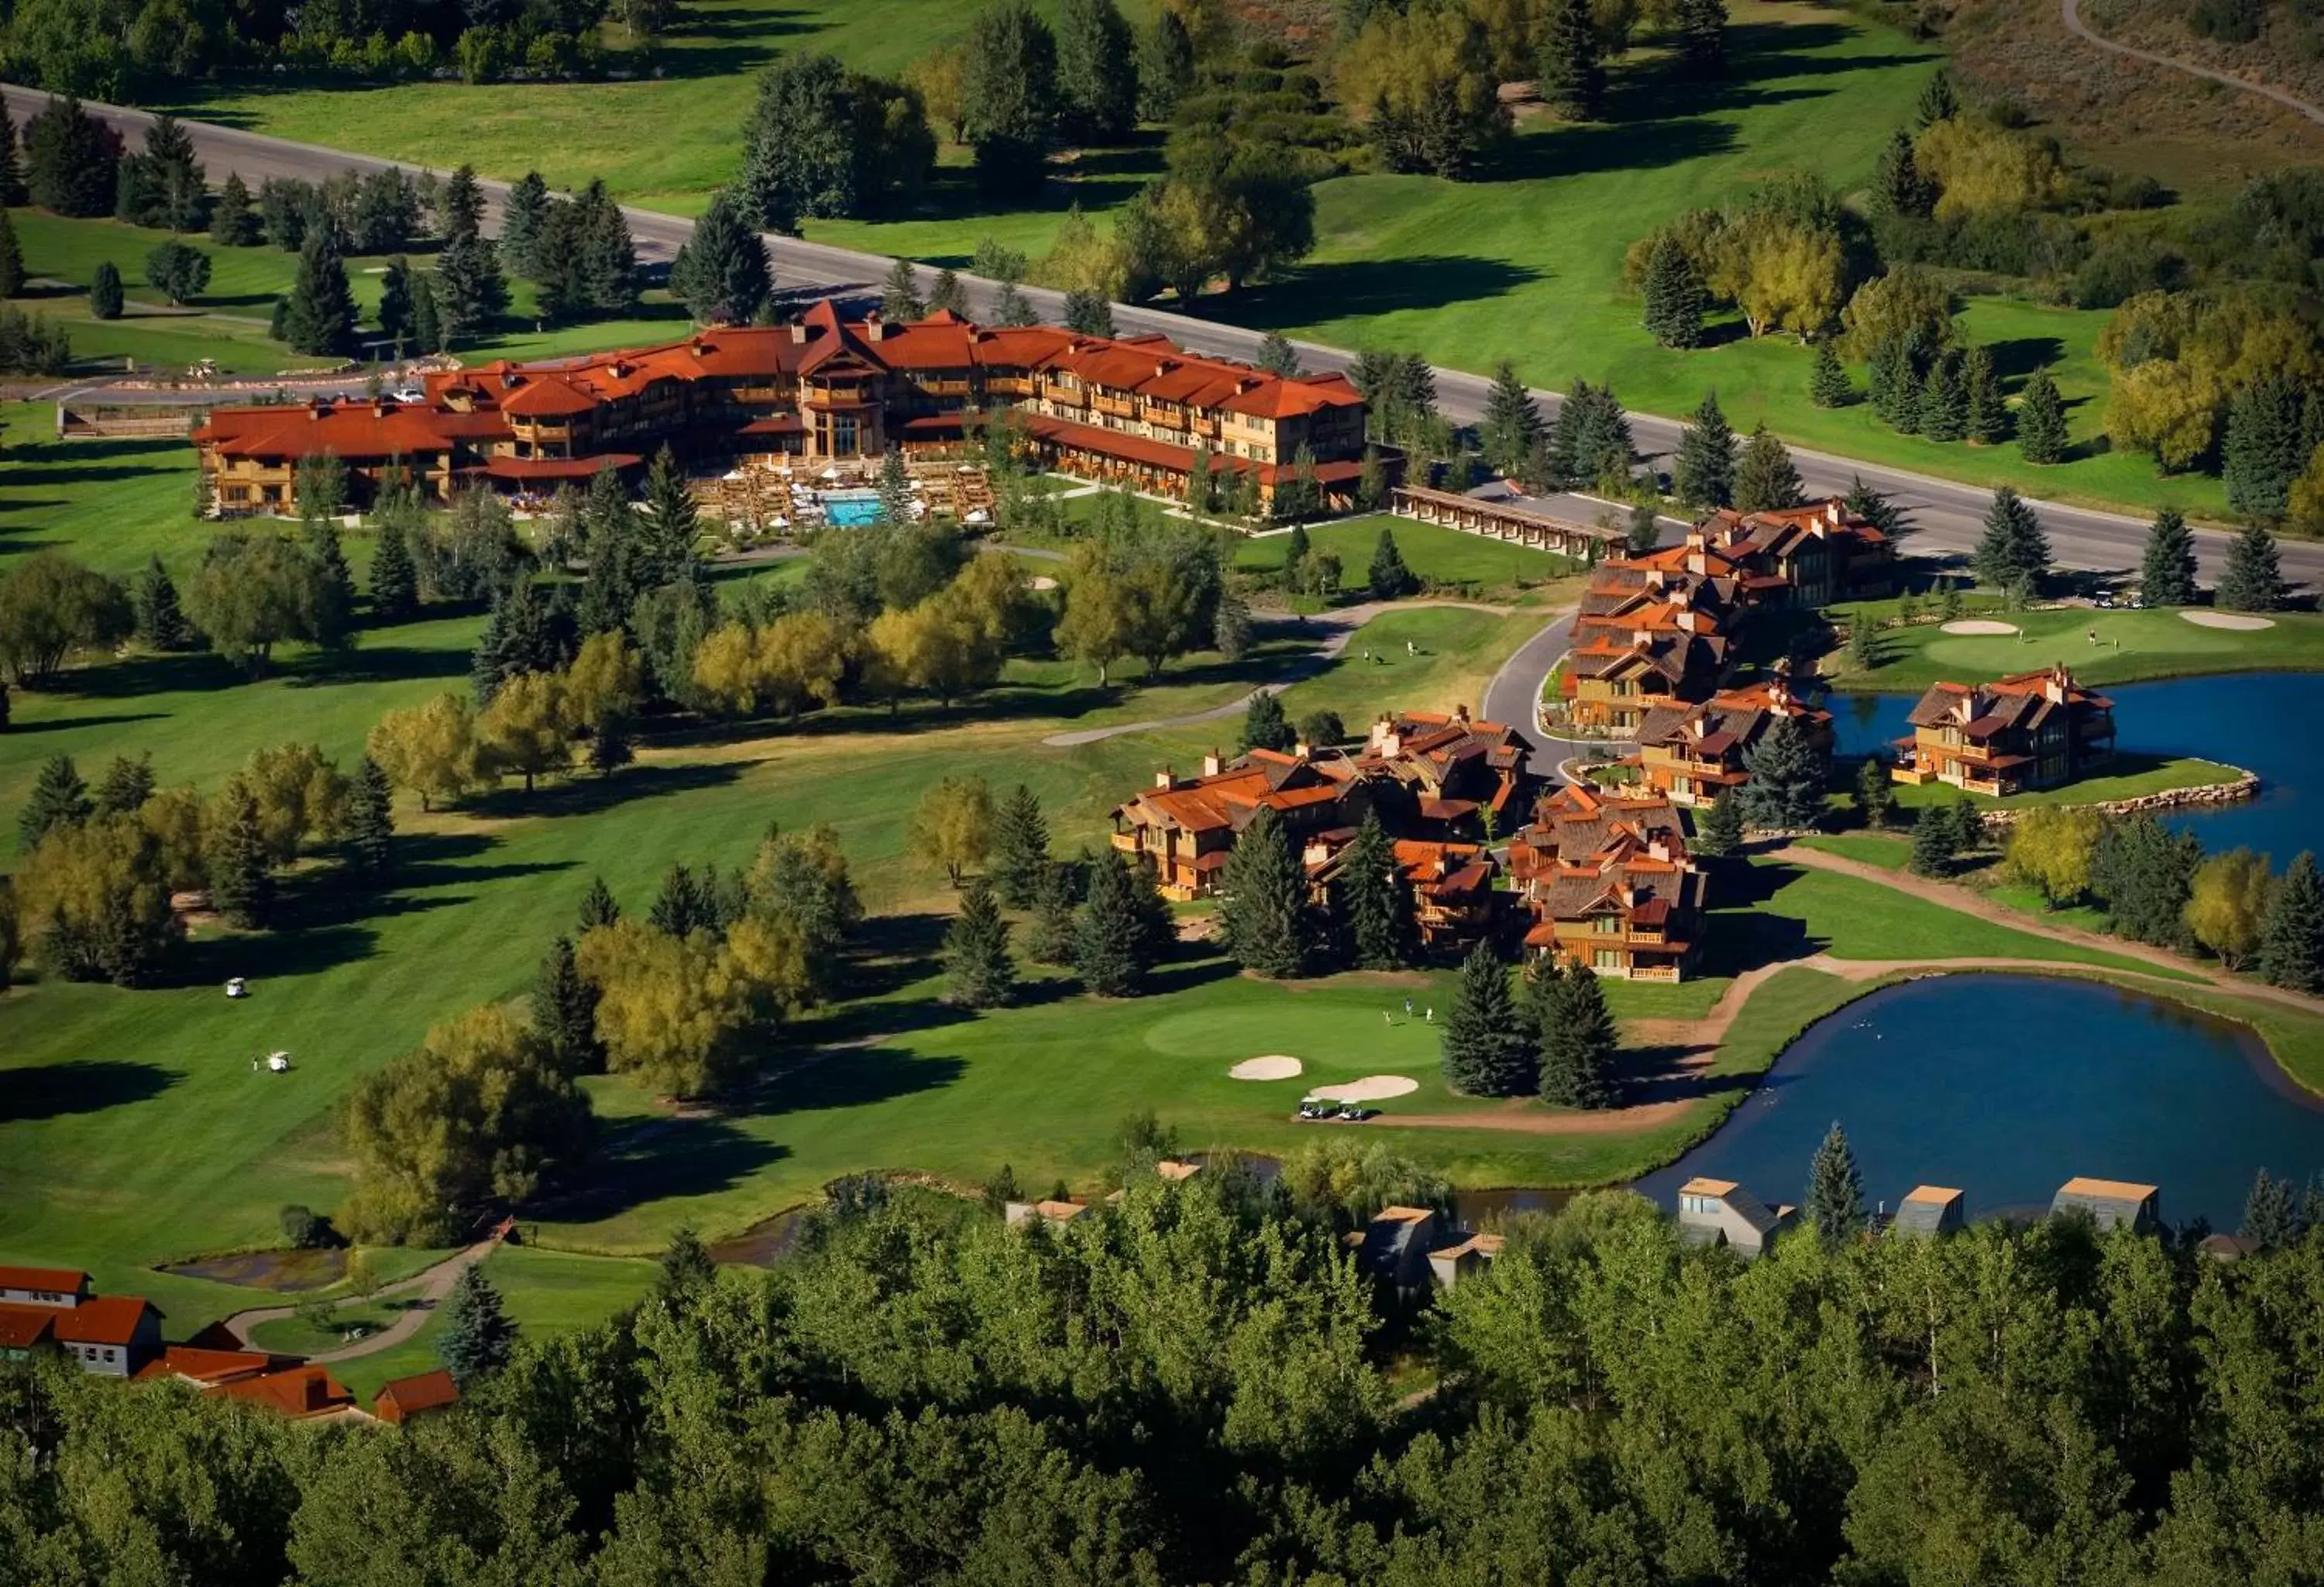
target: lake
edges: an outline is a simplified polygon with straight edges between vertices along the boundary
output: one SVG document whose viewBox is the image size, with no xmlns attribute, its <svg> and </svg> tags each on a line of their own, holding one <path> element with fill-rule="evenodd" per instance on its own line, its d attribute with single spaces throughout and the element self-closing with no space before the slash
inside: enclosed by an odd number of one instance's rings
<svg viewBox="0 0 2324 1587">
<path fill-rule="evenodd" d="M 2207 1218 L 2215 1229 L 2234 1230 L 2257 1168 L 2302 1180 L 2324 1168 L 2324 1103 L 2283 1075 L 2255 1035 L 2182 1005 L 2088 983 L 1980 973 L 1937 977 L 1880 990 L 1819 1022 L 1782 1055 L 1765 1080 L 1709 1140 L 1634 1187 L 1668 1207 L 1683 1180 L 1700 1174 L 1740 1182 L 1765 1201 L 1803 1204 L 1812 1154 L 1835 1119 L 1844 1126 L 1862 1174 L 1868 1211 L 1924 1183 L 1961 1188 L 1970 1217 L 2045 1211 L 2056 1187 L 2077 1174 L 2159 1185 L 2166 1222 Z"/>
<path fill-rule="evenodd" d="M 2324 736 L 2309 730 L 2324 698 L 2324 678 L 2315 674 L 2263 673 L 2179 679 L 2118 686 L 2103 691 L 2115 701 L 2119 748 L 2131 753 L 2204 758 L 2251 770 L 2262 778 L 2262 795 L 2253 801 L 2172 816 L 2171 824 L 2196 833 L 2211 852 L 2245 845 L 2271 855 L 2279 872 L 2303 848 L 2324 848 Z M 1911 731 L 1906 717 L 1918 696 L 1836 694 L 1828 699 L 1840 752 L 1858 755 L 1877 749 L 1893 757 L 1892 742 Z"/>
</svg>

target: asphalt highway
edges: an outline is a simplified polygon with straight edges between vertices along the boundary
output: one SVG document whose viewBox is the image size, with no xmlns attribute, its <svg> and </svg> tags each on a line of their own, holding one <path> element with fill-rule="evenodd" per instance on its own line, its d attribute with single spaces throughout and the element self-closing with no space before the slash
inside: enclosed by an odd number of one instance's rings
<svg viewBox="0 0 2324 1587">
<path fill-rule="evenodd" d="M 1912 549 L 1923 555 L 1966 552 L 1975 542 L 1990 500 L 1990 490 L 1796 447 L 1792 454 L 1811 495 L 1844 492 L 1856 476 L 1891 496 L 1911 515 L 1914 529 Z M 213 181 L 237 171 L 253 188 L 269 175 L 318 180 L 346 169 L 374 170 L 394 162 L 209 124 L 189 122 L 186 126 Z M 2104 573 L 2135 572 L 2145 531 L 2143 519 L 2034 500 L 2060 565 Z M 888 258 L 772 234 L 767 238 L 780 288 L 839 295 L 875 291 L 891 263 Z M 1159 332 L 1189 350 L 1248 359 L 1256 354 L 1261 333 L 1150 308 L 1116 305 L 1115 324 L 1124 333 Z M 687 219 L 629 208 L 627 215 L 642 263 L 667 263 L 690 232 Z M 1489 382 L 1478 374 L 1439 367 L 1436 376 L 1440 405 L 1456 420 L 1480 415 Z M 2324 585 L 2324 543 L 2285 542 L 2282 562 L 2288 579 Z M 1641 450 L 1660 457 L 1675 446 L 1681 425 L 1674 420 L 1632 413 L 1632 430 Z M 89 103 L 84 107 L 115 125 L 134 147 L 152 117 L 144 112 Z M 1300 343 L 1302 361 L 1313 371 L 1345 369 L 1355 356 L 1348 350 Z M 19 126 L 46 102 L 42 92 L 1 84 L 0 92 Z M 2204 575 L 2214 575 L 2223 558 L 2226 533 L 2202 529 L 2197 535 Z M 964 275 L 973 312 L 988 312 L 997 285 Z M 1061 312 L 1060 295 L 1028 287 L 1027 296 L 1047 316 Z M 1545 413 L 1555 413 L 1556 393 L 1539 392 Z M 487 182 L 487 202 L 497 203 L 505 188 Z"/>
</svg>

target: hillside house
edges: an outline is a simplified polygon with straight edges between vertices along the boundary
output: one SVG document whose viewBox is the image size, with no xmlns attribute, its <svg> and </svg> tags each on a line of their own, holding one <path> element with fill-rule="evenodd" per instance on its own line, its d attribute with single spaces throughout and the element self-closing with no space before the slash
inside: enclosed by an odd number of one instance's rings
<svg viewBox="0 0 2324 1587">
<path fill-rule="evenodd" d="M 1628 736 L 1638 729 L 1649 710 L 1658 706 L 1706 699 L 1725 676 L 1729 650 L 1725 637 L 1677 629 L 1640 628 L 1578 634 L 1556 678 L 1568 724 L 1574 731 Z"/>
<path fill-rule="evenodd" d="M 2161 1226 L 2158 1186 L 2078 1176 L 2065 1183 L 2054 1195 L 2051 1209 L 2052 1217 L 2076 1212 L 2089 1213 L 2101 1233 L 2124 1225 L 2141 1234 L 2154 1232 Z"/>
<path fill-rule="evenodd" d="M 1479 843 L 1398 838 L 1391 841 L 1399 879 L 1411 895 L 1415 927 L 1424 950 L 1460 953 L 1489 934 L 1498 917 L 1499 866 L 1490 852 Z M 1311 835 L 1303 851 L 1312 904 L 1328 909 L 1333 893 L 1343 881 L 1348 852 L 1358 834 L 1355 827 L 1338 827 Z"/>
<path fill-rule="evenodd" d="M 1726 1244 L 1748 1259 L 1762 1255 L 1777 1235 L 1795 1223 L 1796 1208 L 1783 1204 L 1771 1208 L 1734 1182 L 1697 1176 L 1682 1186 L 1678 1196 L 1678 1223 L 1682 1239 L 1691 1245 Z"/>
<path fill-rule="evenodd" d="M 1351 1232 L 1342 1238 L 1363 1271 L 1401 1291 L 1413 1291 L 1432 1281 L 1431 1250 L 1441 1234 L 1440 1219 L 1433 1210 L 1402 1205 L 1383 1207 L 1361 1230 Z"/>
<path fill-rule="evenodd" d="M 1883 597 L 1895 592 L 1894 541 L 1869 521 L 1848 512 L 1843 497 L 1835 496 L 1798 507 L 1744 513 L 1729 509 L 1717 510 L 1695 527 L 1707 549 L 1738 568 L 1749 602 L 1761 608 L 1816 610 L 1839 601 Z"/>
<path fill-rule="evenodd" d="M 1831 712 L 1802 700 L 1781 677 L 1743 687 L 1722 690 L 1699 705 L 1674 704 L 1648 709 L 1637 728 L 1635 763 L 1646 786 L 1680 806 L 1702 806 L 1747 781 L 1749 756 L 1775 721 L 1787 717 L 1799 724 L 1823 753 L 1830 753 L 1833 738 Z"/>
<path fill-rule="evenodd" d="M 2107 763 L 2114 755 L 2116 734 L 2111 699 L 2080 687 L 2062 663 L 2042 671 L 2009 676 L 1986 686 L 1938 682 L 1925 693 L 1908 715 L 1914 734 L 1897 742 L 1898 758 L 1890 773 L 1899 782 L 1916 785 L 1941 781 L 1971 792 L 1998 797 L 2062 785 Z"/>
<path fill-rule="evenodd" d="M 1890 1234 L 1910 1237 L 1933 1237 L 1959 1232 L 1966 1227 L 1964 1194 L 1960 1189 L 1923 1185 L 1912 1189 L 1900 1203 L 1889 1224 Z"/>
<path fill-rule="evenodd" d="M 33 1267 L 0 1265 L 0 1304 L 68 1308 L 78 1306 L 91 1296 L 90 1276 L 78 1270 Z"/>
<path fill-rule="evenodd" d="M 1471 718 L 1466 706 L 1456 705 L 1450 713 L 1412 711 L 1382 715 L 1370 728 L 1357 763 L 1359 774 L 1370 785 L 1384 824 L 1399 835 L 1448 838 L 1480 832 L 1488 823 L 1497 829 L 1506 826 L 1527 785 L 1526 763 L 1532 744 L 1508 724 Z"/>
<path fill-rule="evenodd" d="M 1182 901 L 1213 895 L 1236 836 L 1262 807 L 1274 809 L 1298 843 L 1315 833 L 1343 827 L 1352 830 L 1369 807 L 1370 790 L 1352 759 L 1334 751 L 1316 754 L 1302 747 L 1294 753 L 1256 749 L 1229 763 L 1214 754 L 1204 759 L 1200 777 L 1178 778 L 1167 767 L 1156 774 L 1153 786 L 1114 809 L 1111 847 L 1149 868 L 1165 897 Z"/>
<path fill-rule="evenodd" d="M 127 1379 L 161 1351 L 161 1311 L 142 1296 L 84 1296 L 68 1307 L 52 1304 L 0 1302 L 0 1354 L 17 1360 L 42 1347 L 58 1350 L 90 1374 Z"/>
</svg>

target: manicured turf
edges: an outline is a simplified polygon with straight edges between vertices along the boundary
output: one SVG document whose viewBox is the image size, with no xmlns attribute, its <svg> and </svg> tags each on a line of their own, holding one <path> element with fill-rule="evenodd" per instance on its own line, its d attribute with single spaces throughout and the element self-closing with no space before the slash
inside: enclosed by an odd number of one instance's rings
<svg viewBox="0 0 2324 1587">
<path fill-rule="evenodd" d="M 2189 621 L 2176 610 L 2063 608 L 2015 614 L 1996 618 L 2019 626 L 2023 636 L 1952 634 L 1932 622 L 1881 632 L 1886 658 L 1871 670 L 1852 667 L 1843 650 L 1826 660 L 1833 686 L 1845 690 L 1917 694 L 1937 680 L 1974 681 L 2035 670 L 2062 660 L 2082 683 L 2099 686 L 2205 673 L 2324 669 L 2324 616 L 2308 613 L 2277 613 L 2272 628 L 2243 632 L 2208 627 Z M 1894 602 L 1880 604 L 1880 609 L 1893 612 Z"/>
<path fill-rule="evenodd" d="M 1797 840 L 1801 846 L 1834 854 L 1850 860 L 1891 871 L 1904 869 L 1910 856 L 1909 841 L 1895 835 L 1814 835 Z"/>
<path fill-rule="evenodd" d="M 1570 558 L 1450 529 L 1386 515 L 1375 515 L 1311 526 L 1307 531 L 1313 554 L 1338 556 L 1342 565 L 1342 586 L 1365 599 L 1367 575 L 1383 528 L 1393 533 L 1402 560 L 1416 576 L 1442 586 L 1471 586 L 1480 595 L 1538 585 L 1580 571 L 1580 566 Z M 1254 570 L 1279 571 L 1288 547 L 1288 533 L 1272 533 L 1246 540 L 1237 549 L 1236 565 Z"/>
<path fill-rule="evenodd" d="M 2066 785 L 1997 798 L 1974 792 L 1968 796 L 1976 805 L 2005 808 L 2094 804 L 2134 798 L 2161 792 L 2231 783 L 2240 775 L 2235 767 L 2197 758 L 2163 758 L 2119 752 L 2107 774 L 2082 777 Z M 1941 782 L 1917 785 L 1897 784 L 1894 789 L 1896 804 L 1906 810 L 1957 801 L 1963 791 Z"/>
</svg>

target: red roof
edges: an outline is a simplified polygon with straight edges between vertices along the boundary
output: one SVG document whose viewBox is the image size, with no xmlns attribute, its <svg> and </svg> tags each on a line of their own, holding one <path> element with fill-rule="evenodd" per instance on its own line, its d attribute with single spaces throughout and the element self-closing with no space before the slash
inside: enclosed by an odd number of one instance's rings
<svg viewBox="0 0 2324 1587">
<path fill-rule="evenodd" d="M 17 1351 L 26 1350 L 49 1339 L 55 1323 L 65 1314 L 62 1308 L 0 1302 L 0 1350 Z"/>
<path fill-rule="evenodd" d="M 88 1286 L 90 1276 L 80 1270 L 39 1267 L 0 1265 L 0 1288 L 77 1295 Z"/>
<path fill-rule="evenodd" d="M 355 1408 L 355 1397 L 322 1366 L 308 1364 L 217 1384 L 211 1391 L 221 1396 L 260 1405 L 294 1417 L 318 1416 Z"/>
<path fill-rule="evenodd" d="M 134 1373 L 135 1379 L 146 1380 L 165 1377 L 181 1377 L 213 1386 L 275 1370 L 284 1363 L 282 1359 L 263 1352 L 172 1344 Z"/>
<path fill-rule="evenodd" d="M 558 480 L 588 480 L 607 466 L 622 471 L 642 464 L 641 456 L 627 454 L 604 454 L 587 457 L 567 458 L 524 458 L 495 457 L 484 460 L 479 470 L 490 477 L 515 481 Z"/>
<path fill-rule="evenodd" d="M 132 1342 L 148 1313 L 159 1318 L 160 1311 L 143 1296 L 121 1296 L 90 1298 L 71 1308 L 56 1312 L 55 1337 L 60 1342 L 126 1346 Z"/>
<path fill-rule="evenodd" d="M 374 1412 L 382 1421 L 398 1423 L 415 1414 L 455 1404 L 460 1398 L 457 1386 L 447 1370 L 437 1370 L 392 1380 L 381 1387 L 374 1399 Z"/>
</svg>

